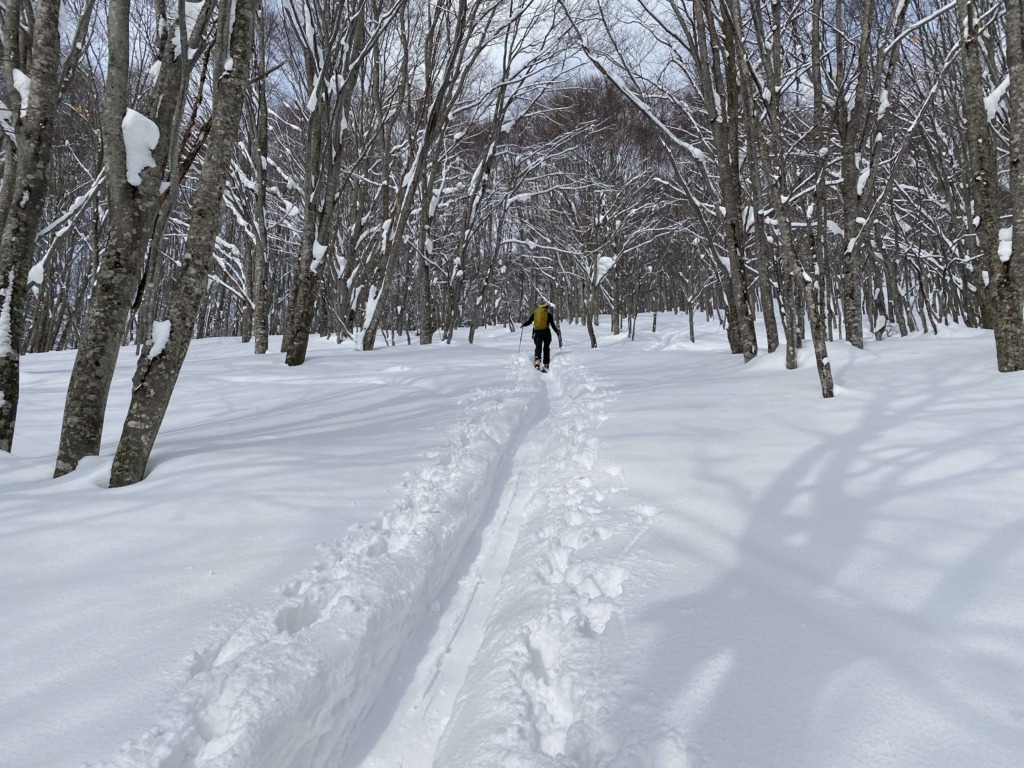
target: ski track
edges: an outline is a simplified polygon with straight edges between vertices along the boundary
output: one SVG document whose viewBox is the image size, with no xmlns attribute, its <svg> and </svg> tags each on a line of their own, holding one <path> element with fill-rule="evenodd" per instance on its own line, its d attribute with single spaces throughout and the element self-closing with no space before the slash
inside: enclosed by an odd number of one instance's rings
<svg viewBox="0 0 1024 768">
<path fill-rule="evenodd" d="M 407 482 L 403 498 L 385 510 L 377 523 L 360 527 L 329 548 L 312 568 L 282 588 L 279 607 L 223 634 L 221 640 L 194 654 L 188 683 L 171 718 L 123 748 L 107 768 L 338 768 L 418 768 L 498 765 L 524 768 L 623 765 L 657 768 L 687 765 L 681 745 L 659 746 L 666 758 L 637 756 L 603 732 L 600 720 L 611 707 L 593 671 L 604 668 L 602 638 L 630 581 L 625 559 L 658 510 L 652 508 L 616 509 L 614 495 L 626 487 L 619 467 L 599 464 L 600 443 L 595 434 L 615 393 L 568 354 L 559 356 L 551 374 L 540 376 L 518 361 L 510 363 L 508 388 L 476 392 L 460 404 L 462 417 L 445 435 L 446 449 L 433 456 Z"/>
<path fill-rule="evenodd" d="M 538 394 L 542 419 L 518 444 L 507 483 L 487 526 L 481 531 L 481 548 L 452 589 L 452 597 L 435 626 L 428 626 L 412 641 L 386 690 L 395 692 L 378 703 L 344 764 L 345 768 L 428 768 L 432 766 L 506 764 L 509 755 L 478 754 L 496 745 L 504 753 L 500 736 L 494 744 L 480 743 L 482 713 L 496 709 L 501 723 L 518 722 L 520 757 L 545 763 L 564 750 L 567 730 L 576 722 L 571 657 L 580 650 L 574 647 L 575 636 L 598 637 L 611 617 L 612 605 L 628 575 L 622 567 L 603 567 L 582 555 L 589 544 L 612 536 L 597 520 L 606 493 L 593 486 L 598 443 L 592 436 L 609 395 L 564 355 Z M 473 696 L 492 689 L 478 690 L 480 671 L 504 670 L 503 684 L 518 694 L 511 699 L 499 694 L 479 708 Z M 542 615 L 532 615 L 528 606 L 537 602 L 537 572 L 547 608 Z M 510 633 L 503 622 L 511 602 L 518 626 Z M 543 542 L 539 562 L 531 558 L 538 538 Z M 440 741 L 454 745 L 455 755 L 447 746 L 437 753 Z"/>
<path fill-rule="evenodd" d="M 535 478 L 525 499 L 518 545 L 512 553 L 488 620 L 432 762 L 419 761 L 367 763 L 365 768 L 444 766 L 592 767 L 623 758 L 621 746 L 603 733 L 600 720 L 608 708 L 594 679 L 606 629 L 617 620 L 619 599 L 628 587 L 630 574 L 622 559 L 657 511 L 652 508 L 617 510 L 614 495 L 626 488 L 620 468 L 599 463 L 600 443 L 594 435 L 615 392 L 565 355 L 546 383 L 550 399 L 550 417 L 525 441 L 519 456 L 523 475 Z M 682 748 L 665 751 L 666 759 L 639 760 L 633 754 L 623 766 L 683 766 Z M 536 605 L 547 606 L 538 615 Z"/>
<path fill-rule="evenodd" d="M 438 740 L 449 719 L 454 700 L 465 678 L 468 666 L 482 641 L 482 627 L 495 598 L 529 506 L 526 502 L 537 490 L 527 480 L 520 460 L 529 441 L 521 443 L 492 517 L 484 516 L 479 548 L 467 547 L 467 563 L 431 609 L 437 616 L 436 624 L 428 620 L 406 647 L 399 665 L 354 742 L 344 766 L 348 768 L 406 768 L 431 765 Z M 538 411 L 543 414 L 547 401 L 545 396 Z"/>
<path fill-rule="evenodd" d="M 386 509 L 377 523 L 356 528 L 337 544 L 326 548 L 319 562 L 282 589 L 280 606 L 222 635 L 221 640 L 194 654 L 190 667 L 190 679 L 168 718 L 136 741 L 124 745 L 114 760 L 101 764 L 113 768 L 227 768 L 257 766 L 272 768 L 336 766 L 370 705 L 382 689 L 408 638 L 419 628 L 455 570 L 485 511 L 506 477 L 508 462 L 523 433 L 536 419 L 542 384 L 510 363 L 511 387 L 477 391 L 460 403 L 458 422 L 444 435 L 445 449 L 430 457 L 405 484 L 403 498 Z"/>
</svg>

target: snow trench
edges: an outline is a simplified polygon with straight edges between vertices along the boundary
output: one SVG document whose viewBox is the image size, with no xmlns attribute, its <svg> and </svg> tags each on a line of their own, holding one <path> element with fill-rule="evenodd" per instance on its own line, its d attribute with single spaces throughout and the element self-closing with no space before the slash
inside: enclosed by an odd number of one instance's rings
<svg viewBox="0 0 1024 768">
<path fill-rule="evenodd" d="M 507 478 L 509 463 L 524 435 L 540 417 L 546 399 L 537 396 L 542 384 L 514 363 L 509 365 L 509 387 L 473 392 L 460 405 L 457 420 L 439 442 L 445 447 L 427 459 L 406 483 L 401 499 L 386 508 L 375 523 L 358 527 L 325 551 L 321 560 L 282 589 L 282 600 L 274 610 L 260 614 L 213 645 L 194 653 L 188 681 L 169 717 L 136 741 L 125 744 L 115 758 L 104 765 L 113 768 L 318 768 L 338 762 L 355 730 L 385 684 L 401 650 L 459 564 L 462 551 L 494 507 L 493 500 Z"/>
<path fill-rule="evenodd" d="M 551 378 L 552 412 L 545 431 L 547 443 L 558 448 L 534 472 L 545 477 L 543 488 L 528 502 L 530 508 L 501 585 L 479 649 L 437 749 L 434 765 L 449 768 L 471 768 L 496 765 L 521 768 L 606 765 L 620 747 L 606 742 L 590 722 L 603 703 L 599 684 L 590 678 L 589 664 L 607 624 L 612 621 L 630 573 L 617 562 L 598 555 L 602 543 L 612 539 L 618 552 L 644 523 L 643 515 L 620 516 L 631 521 L 620 530 L 601 513 L 611 502 L 607 495 L 623 487 L 616 467 L 598 471 L 599 440 L 593 435 L 604 416 L 605 405 L 617 396 L 605 384 L 588 376 L 582 366 L 568 366 Z"/>
</svg>

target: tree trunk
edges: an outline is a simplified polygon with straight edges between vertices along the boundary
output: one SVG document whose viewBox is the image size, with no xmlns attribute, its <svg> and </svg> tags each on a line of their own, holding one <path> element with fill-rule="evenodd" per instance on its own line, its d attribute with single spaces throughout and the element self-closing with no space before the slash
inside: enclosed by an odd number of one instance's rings
<svg viewBox="0 0 1024 768">
<path fill-rule="evenodd" d="M 753 79 L 746 76 L 750 68 L 750 61 L 745 49 L 737 49 L 744 71 L 736 73 L 741 79 L 737 85 L 745 90 L 746 116 L 751 125 L 751 137 L 763 167 L 775 169 L 767 181 L 772 203 L 778 223 L 778 235 L 786 269 L 794 283 L 802 286 L 802 299 L 809 318 L 822 395 L 826 399 L 833 396 L 833 382 L 823 334 L 817 311 L 816 286 L 803 268 L 792 229 L 790 214 L 782 186 L 786 181 L 784 141 L 778 99 L 765 99 L 763 106 L 768 117 L 770 146 L 760 123 L 756 121 L 753 109 L 755 95 L 751 84 Z M 798 296 L 791 296 L 787 308 L 787 368 L 795 368 L 797 340 L 803 321 L 801 312 L 797 311 Z M 766 90 L 776 94 L 780 89 L 782 73 L 780 42 L 776 33 L 768 60 L 762 63 L 768 73 Z M 730 11 L 733 29 L 738 31 L 741 17 L 737 0 L 731 0 Z M 781 5 L 776 3 L 772 6 L 773 26 L 776 30 L 781 29 Z M 768 147 L 774 148 L 774 158 Z"/>
<path fill-rule="evenodd" d="M 322 249 L 326 245 L 316 243 L 316 226 L 304 226 L 299 249 L 299 256 L 293 280 L 288 312 L 282 342 L 282 350 L 285 354 L 285 363 L 290 366 L 301 365 L 305 360 L 309 337 L 313 323 L 317 285 L 319 281 L 321 262 L 314 258 L 314 245 Z M 309 204 L 306 211 L 307 221 L 315 220 L 315 205 Z"/>
<path fill-rule="evenodd" d="M 1000 253 L 1003 249 L 998 247 L 989 260 L 995 298 L 996 316 L 995 332 L 998 370 L 1004 372 L 1024 370 L 1024 320 L 1022 320 L 1019 264 L 1024 262 L 1024 2 L 1020 0 L 1006 0 L 1007 46 L 1007 62 L 1009 67 L 1010 149 L 1010 184 L 1012 200 L 1012 229 L 1010 254 Z"/>
<path fill-rule="evenodd" d="M 143 260 L 159 210 L 161 184 L 169 157 L 175 157 L 181 106 L 196 56 L 189 60 L 175 54 L 172 34 L 181 30 L 162 29 L 158 43 L 162 62 L 150 100 L 151 113 L 160 135 L 152 154 L 155 166 L 140 171 L 141 182 L 137 186 L 129 183 L 123 127 L 128 105 L 130 36 L 130 0 L 108 0 L 108 11 L 106 104 L 101 122 L 110 206 L 108 239 L 104 258 L 99 267 L 66 398 L 55 472 L 57 478 L 74 470 L 83 456 L 99 454 L 109 390 L 132 302 L 138 289 Z M 191 38 L 183 50 L 198 48 L 209 13 L 210 3 L 200 7 Z"/>
<path fill-rule="evenodd" d="M 728 28 L 717 30 L 714 23 L 715 15 L 708 0 L 693 3 L 698 38 L 707 49 L 698 53 L 698 58 L 706 62 L 703 76 L 705 93 L 704 98 L 712 123 L 724 215 L 723 223 L 727 256 L 729 262 L 727 295 L 729 314 L 729 335 L 732 352 L 743 355 L 745 363 L 757 356 L 757 342 L 748 294 L 744 248 L 746 239 L 743 223 L 742 188 L 739 173 L 740 138 L 739 134 L 740 104 L 738 64 L 735 54 L 742 44 Z M 730 50 L 721 50 L 721 44 Z"/>
<path fill-rule="evenodd" d="M 417 262 L 418 279 L 419 345 L 431 345 L 437 328 L 437 321 L 435 307 L 435 299 L 431 282 L 433 278 L 432 260 L 433 256 L 432 226 L 436 212 L 436 202 L 434 198 L 434 186 L 436 182 L 437 164 L 432 164 L 421 184 L 421 200 L 425 203 L 421 206 L 420 227 L 417 240 L 419 255 Z"/>
<path fill-rule="evenodd" d="M 59 21 L 61 3 L 57 0 L 39 0 L 34 10 L 32 45 L 33 58 L 28 73 L 31 80 L 31 91 L 24 117 L 20 114 L 23 106 L 18 99 L 11 99 L 19 114 L 12 113 L 17 139 L 17 168 L 0 241 L 0 450 L 9 452 L 12 448 L 20 391 L 20 358 L 27 299 L 27 279 L 47 190 L 47 176 L 53 141 L 53 124 L 59 88 L 60 56 Z M 20 24 L 18 4 L 8 10 Z"/>
<path fill-rule="evenodd" d="M 329 3 L 318 7 L 346 13 L 320 20 L 326 25 L 349 24 L 343 35 L 334 30 L 331 34 L 332 48 L 328 51 L 304 47 L 307 78 L 306 85 L 312 95 L 309 126 L 304 149 L 307 172 L 304 187 L 305 211 L 302 236 L 282 342 L 286 364 L 293 367 L 304 362 L 314 318 L 318 283 L 326 251 L 336 245 L 336 204 L 344 170 L 344 152 L 347 146 L 346 128 L 367 41 L 367 19 L 365 6 L 357 3 L 355 7 Z M 299 31 L 308 23 L 295 18 Z M 377 35 L 386 23 L 378 19 Z"/>
<path fill-rule="evenodd" d="M 207 282 L 220 221 L 224 188 L 238 132 L 249 72 L 254 19 L 260 0 L 222 0 L 219 29 L 220 38 L 229 40 L 227 63 L 218 67 L 208 148 L 194 198 L 188 240 L 171 300 L 169 334 L 163 349 L 154 351 L 152 343 L 148 343 L 138 363 L 133 382 L 132 398 L 112 467 L 110 487 L 120 487 L 138 482 L 143 479 L 150 455 L 188 349 L 198 311 L 207 290 Z"/>
<path fill-rule="evenodd" d="M 762 214 L 759 212 L 755 214 L 755 229 L 758 247 L 757 264 L 762 314 L 766 332 L 767 350 L 770 355 L 779 347 L 779 338 L 774 305 L 774 295 L 771 276 L 775 259 L 770 256 L 771 250 L 766 231 L 766 223 Z M 763 210 L 766 206 L 761 179 L 760 170 L 755 166 L 751 179 L 756 204 Z M 748 119 L 748 134 L 753 130 L 753 121 Z"/>
</svg>

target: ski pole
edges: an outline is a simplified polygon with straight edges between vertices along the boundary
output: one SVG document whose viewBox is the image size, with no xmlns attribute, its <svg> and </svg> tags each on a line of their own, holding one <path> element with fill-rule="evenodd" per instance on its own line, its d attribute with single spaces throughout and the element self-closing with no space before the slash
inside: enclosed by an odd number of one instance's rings
<svg viewBox="0 0 1024 768">
<path fill-rule="evenodd" d="M 524 325 L 522 326 L 521 327 L 521 333 L 519 342 L 519 346 L 517 352 L 517 357 L 519 357 L 521 353 L 521 348 L 523 336 L 524 335 L 525 325 Z"/>
</svg>

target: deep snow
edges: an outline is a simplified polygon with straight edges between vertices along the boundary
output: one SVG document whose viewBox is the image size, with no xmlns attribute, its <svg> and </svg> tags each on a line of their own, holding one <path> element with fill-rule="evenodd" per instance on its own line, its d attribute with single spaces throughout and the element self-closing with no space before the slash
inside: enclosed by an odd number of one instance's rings
<svg viewBox="0 0 1024 768">
<path fill-rule="evenodd" d="M 64 479 L 49 480 L 71 353 L 26 356 L 15 453 L 0 460 L 0 765 L 21 768 L 81 765 L 327 767 L 612 766 L 640 768 L 1019 766 L 1024 752 L 1024 414 L 1020 374 L 997 374 L 990 335 L 965 329 L 869 344 L 865 352 L 831 344 L 837 397 L 821 401 L 811 359 L 787 373 L 781 352 L 741 365 L 715 325 L 700 326 L 691 345 L 682 316 L 659 315 L 657 334 L 642 317 L 635 342 L 601 328 L 600 349 L 589 350 L 583 328 L 564 325 L 565 344 L 547 377 L 528 368 L 529 342 L 498 328 L 478 334 L 476 344 L 386 347 L 369 354 L 326 340 L 312 340 L 307 364 L 288 369 L 276 353 L 259 358 L 235 339 L 194 342 L 144 483 L 117 491 L 103 488 L 127 399 L 133 357 L 127 348 L 113 390 L 103 455 Z"/>
</svg>

